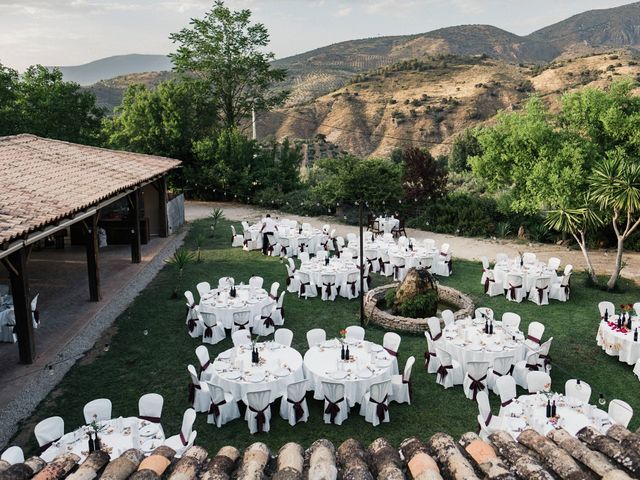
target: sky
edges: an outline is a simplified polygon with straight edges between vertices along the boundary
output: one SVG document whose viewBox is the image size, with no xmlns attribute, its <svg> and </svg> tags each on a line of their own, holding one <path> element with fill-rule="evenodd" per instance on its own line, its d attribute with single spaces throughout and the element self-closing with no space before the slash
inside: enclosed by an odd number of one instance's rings
<svg viewBox="0 0 640 480">
<path fill-rule="evenodd" d="M 234 10 L 248 8 L 252 10 L 254 21 L 265 24 L 271 35 L 270 49 L 280 58 L 341 41 L 375 36 L 415 34 L 459 24 L 489 24 L 523 35 L 586 10 L 608 8 L 627 4 L 628 0 L 344 0 L 227 0 L 226 4 Z M 133 53 L 166 54 L 175 49 L 168 35 L 185 27 L 191 18 L 200 17 L 213 6 L 212 0 L 0 0 L 0 64 L 23 71 L 27 66 L 38 63 L 45 65 L 77 65 L 108 56 Z"/>
</svg>

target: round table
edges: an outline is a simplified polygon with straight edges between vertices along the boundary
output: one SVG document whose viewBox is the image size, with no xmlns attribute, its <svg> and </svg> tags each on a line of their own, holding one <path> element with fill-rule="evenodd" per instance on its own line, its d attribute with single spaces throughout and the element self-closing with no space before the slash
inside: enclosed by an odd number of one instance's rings
<svg viewBox="0 0 640 480">
<path fill-rule="evenodd" d="M 314 283 L 319 287 L 322 287 L 322 275 L 335 275 L 335 285 L 345 288 L 347 280 L 349 274 L 358 274 L 359 271 L 355 263 L 351 260 L 342 260 L 333 256 L 329 261 L 329 265 L 325 265 L 324 260 L 318 260 L 313 258 L 308 262 L 302 264 L 298 270 L 309 275 Z"/>
<path fill-rule="evenodd" d="M 379 229 L 387 233 L 391 233 L 395 229 L 399 228 L 399 219 L 391 217 L 379 217 L 374 221 L 378 222 Z"/>
<path fill-rule="evenodd" d="M 98 435 L 101 442 L 101 449 L 107 452 L 112 460 L 119 457 L 125 451 L 132 448 L 137 448 L 148 454 L 164 443 L 165 435 L 161 424 L 153 423 L 134 417 L 120 418 L 97 423 L 104 429 Z M 72 432 L 66 434 L 59 440 L 55 442 L 39 456 L 46 462 L 50 462 L 59 455 L 65 453 L 74 453 L 80 457 L 81 464 L 89 454 L 88 445 L 90 427 L 85 425 Z"/>
<path fill-rule="evenodd" d="M 596 406 L 585 403 L 577 399 L 556 393 L 523 395 L 502 410 L 503 427 L 516 438 L 525 428 L 532 428 L 542 435 L 546 435 L 553 429 L 562 428 L 575 437 L 577 432 L 586 426 L 590 426 L 604 435 L 613 422 L 607 412 L 600 410 Z M 548 399 L 556 402 L 556 417 L 550 419 L 546 417 L 546 408 Z"/>
<path fill-rule="evenodd" d="M 540 262 L 535 264 L 522 266 L 513 262 L 502 262 L 495 265 L 493 269 L 495 281 L 500 284 L 502 284 L 504 288 L 508 288 L 508 275 L 518 275 L 522 276 L 524 289 L 527 293 L 534 287 L 536 279 L 541 278 L 549 278 L 552 284 L 555 271 L 548 269 L 544 263 Z"/>
<path fill-rule="evenodd" d="M 341 345 L 337 339 L 332 339 L 313 347 L 306 352 L 304 358 L 304 367 L 306 375 L 310 383 L 309 388 L 314 391 L 314 398 L 318 400 L 324 400 L 322 382 L 344 383 L 346 403 L 351 407 L 356 403 L 360 403 L 364 395 L 369 389 L 371 385 L 391 379 L 394 364 L 397 364 L 395 359 L 379 345 L 366 341 L 358 341 L 346 340 L 345 343 L 349 345 L 351 360 L 347 361 L 341 361 Z"/>
<path fill-rule="evenodd" d="M 213 372 L 210 383 L 216 385 L 233 394 L 234 398 L 246 402 L 246 393 L 267 390 L 271 390 L 271 402 L 285 394 L 288 385 L 305 379 L 302 357 L 298 351 L 290 347 L 283 346 L 275 342 L 257 343 L 261 361 L 257 366 L 251 363 L 251 345 L 245 345 L 227 350 L 219 354 L 213 363 Z"/>
<path fill-rule="evenodd" d="M 481 318 L 475 319 L 464 319 L 447 326 L 443 330 L 443 337 L 439 346 L 451 355 L 453 359 L 457 361 L 463 366 L 469 362 L 487 362 L 492 366 L 496 358 L 513 355 L 513 363 L 524 360 L 526 355 L 526 347 L 524 341 L 524 334 L 520 331 L 508 332 L 503 329 L 501 321 L 493 321 L 494 331 L 492 335 L 484 333 L 485 320 Z"/>
<path fill-rule="evenodd" d="M 222 289 L 213 289 L 202 297 L 200 303 L 209 306 L 211 310 L 216 316 L 218 322 L 222 323 L 225 329 L 229 329 L 233 327 L 233 313 L 248 309 L 251 311 L 251 318 L 260 315 L 263 307 L 270 305 L 275 305 L 276 301 L 270 297 L 265 289 L 253 289 L 247 285 L 236 286 L 237 296 L 234 298 L 230 297 L 228 288 Z"/>
<path fill-rule="evenodd" d="M 634 342 L 634 328 L 640 328 L 640 320 L 636 317 L 632 319 L 632 329 L 630 330 L 626 327 L 619 329 L 617 326 L 617 315 L 612 317 L 610 322 L 601 321 L 597 335 L 597 343 L 609 356 L 618 356 L 621 361 L 633 366 L 640 358 L 640 341 Z"/>
<path fill-rule="evenodd" d="M 437 249 L 433 249 L 429 251 L 422 247 L 412 249 L 414 250 L 405 249 L 396 246 L 389 248 L 388 253 L 391 256 L 399 256 L 405 260 L 405 266 L 406 270 L 419 266 L 420 259 L 421 260 L 429 258 L 435 259 L 438 253 L 439 253 Z"/>
</svg>

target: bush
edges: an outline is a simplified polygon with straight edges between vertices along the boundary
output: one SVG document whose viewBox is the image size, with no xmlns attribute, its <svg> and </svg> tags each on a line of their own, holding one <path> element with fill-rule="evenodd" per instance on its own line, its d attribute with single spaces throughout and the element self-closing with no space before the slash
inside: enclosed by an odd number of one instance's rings
<svg viewBox="0 0 640 480">
<path fill-rule="evenodd" d="M 438 296 L 436 291 L 432 291 L 420 294 L 406 300 L 397 307 L 397 313 L 402 316 L 412 318 L 425 318 L 433 316 L 437 313 Z"/>
<path fill-rule="evenodd" d="M 395 288 L 391 288 L 385 293 L 384 300 L 384 308 L 389 309 L 391 309 L 393 306 L 397 289 Z"/>
</svg>

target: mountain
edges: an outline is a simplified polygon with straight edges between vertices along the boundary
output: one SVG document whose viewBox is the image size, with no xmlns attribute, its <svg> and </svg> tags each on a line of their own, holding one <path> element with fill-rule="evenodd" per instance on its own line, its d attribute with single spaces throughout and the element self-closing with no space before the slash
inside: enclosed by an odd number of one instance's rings
<svg viewBox="0 0 640 480">
<path fill-rule="evenodd" d="M 562 51 L 575 48 L 628 47 L 640 45 L 640 2 L 638 2 L 613 8 L 587 11 L 555 24 L 539 30 L 529 35 L 529 39 L 550 44 Z"/>
<path fill-rule="evenodd" d="M 131 54 L 129 55 L 121 55 L 104 58 L 86 64 L 75 66 L 66 66 L 58 67 L 63 74 L 65 80 L 79 83 L 81 85 L 90 85 L 102 80 L 133 73 L 172 70 L 172 64 L 169 58 L 164 55 L 153 55 Z"/>
</svg>

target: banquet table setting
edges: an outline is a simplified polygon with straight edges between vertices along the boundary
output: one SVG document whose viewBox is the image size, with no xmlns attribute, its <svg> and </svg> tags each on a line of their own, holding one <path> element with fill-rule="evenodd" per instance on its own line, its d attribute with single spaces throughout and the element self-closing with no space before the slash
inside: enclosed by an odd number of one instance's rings
<svg viewBox="0 0 640 480">
<path fill-rule="evenodd" d="M 317 286 L 321 287 L 323 283 L 322 278 L 323 275 L 335 275 L 336 278 L 335 283 L 336 287 L 346 288 L 346 284 L 349 274 L 358 274 L 359 270 L 355 262 L 349 259 L 342 259 L 335 257 L 330 258 L 328 263 L 323 260 L 312 257 L 309 262 L 305 262 L 301 264 L 299 271 L 308 274 Z"/>
<path fill-rule="evenodd" d="M 312 227 L 311 229 L 299 227 L 295 221 L 290 221 L 286 219 L 280 219 L 275 222 L 278 230 L 274 233 L 273 238 L 277 243 L 282 238 L 288 239 L 292 249 L 292 253 L 297 252 L 301 243 L 304 243 L 309 251 L 315 252 L 323 239 L 323 233 L 320 229 Z M 263 245 L 263 236 L 261 232 L 263 222 L 258 222 L 248 227 L 248 232 L 250 232 L 251 238 L 255 243 L 257 249 L 262 249 Z"/>
<path fill-rule="evenodd" d="M 608 355 L 618 357 L 620 361 L 634 366 L 640 358 L 640 324 L 640 318 L 634 316 L 631 319 L 631 329 L 625 320 L 624 324 L 618 325 L 618 314 L 607 319 L 603 319 L 600 323 L 596 337 L 597 345 L 601 347 Z"/>
<path fill-rule="evenodd" d="M 382 348 L 382 346 L 371 342 L 348 339 L 344 339 L 344 345 L 349 347 L 350 360 L 341 360 L 342 343 L 337 339 L 330 339 L 310 348 L 304 356 L 304 368 L 306 377 L 309 381 L 309 388 L 314 391 L 314 398 L 318 400 L 324 400 L 322 385 L 322 381 L 345 384 L 345 398 L 350 408 L 356 403 L 361 402 L 363 396 L 373 384 L 388 380 L 397 372 L 397 359 Z"/>
<path fill-rule="evenodd" d="M 391 256 L 398 256 L 403 258 L 405 262 L 405 267 L 407 270 L 411 268 L 418 267 L 420 263 L 425 261 L 430 258 L 435 259 L 439 253 L 437 249 L 434 248 L 429 250 L 423 247 L 402 247 L 398 245 L 394 245 L 388 249 L 387 253 Z"/>
<path fill-rule="evenodd" d="M 289 384 L 304 380 L 303 360 L 301 354 L 293 348 L 281 345 L 274 341 L 258 342 L 255 346 L 259 353 L 259 364 L 252 363 L 253 344 L 242 345 L 227 350 L 220 353 L 213 362 L 213 371 L 209 382 L 222 387 L 226 391 L 232 393 L 235 398 L 247 403 L 247 393 L 267 390 L 271 391 L 271 402 L 282 396 L 286 391 Z"/>
<path fill-rule="evenodd" d="M 485 333 L 486 318 L 466 318 L 446 326 L 443 330 L 442 348 L 451 355 L 453 359 L 464 365 L 469 362 L 488 362 L 492 367 L 496 358 L 508 355 L 513 355 L 513 363 L 524 360 L 526 355 L 525 336 L 521 330 L 508 330 L 503 327 L 501 321 L 492 321 L 493 327 L 493 333 Z"/>
<path fill-rule="evenodd" d="M 111 459 L 119 457 L 122 453 L 131 448 L 137 448 L 148 454 L 164 443 L 165 433 L 160 423 L 154 423 L 134 417 L 119 418 L 103 421 L 97 423 L 100 430 L 98 434 L 101 442 L 101 449 L 109 454 Z M 90 425 L 84 425 L 74 431 L 67 433 L 43 452 L 40 456 L 47 462 L 53 461 L 59 455 L 65 453 L 74 453 L 80 457 L 80 463 L 84 461 L 89 454 L 88 442 L 89 438 L 89 432 L 93 431 Z"/>
<path fill-rule="evenodd" d="M 554 429 L 564 429 L 573 436 L 584 427 L 590 426 L 600 433 L 605 434 L 613 422 L 608 413 L 590 404 L 575 398 L 566 396 L 560 393 L 541 393 L 523 395 L 512 401 L 508 406 L 504 407 L 501 416 L 503 428 L 516 439 L 522 431 L 530 427 L 542 435 L 546 435 Z M 547 418 L 547 405 L 555 403 L 556 407 L 556 416 Z"/>
<path fill-rule="evenodd" d="M 242 284 L 233 287 L 237 295 L 232 298 L 232 286 L 228 285 L 221 289 L 217 288 L 211 290 L 203 295 L 200 300 L 201 305 L 207 305 L 215 314 L 218 321 L 227 329 L 233 328 L 233 313 L 249 309 L 251 313 L 251 318 L 260 315 L 263 307 L 276 304 L 276 300 L 271 298 L 266 290 L 262 288 L 256 288 Z"/>
<path fill-rule="evenodd" d="M 552 282 L 555 277 L 556 273 L 553 269 L 549 269 L 545 263 L 537 261 L 533 263 L 521 265 L 520 258 L 516 258 L 498 262 L 494 265 L 493 270 L 495 281 L 503 285 L 504 288 L 508 288 L 508 275 L 522 275 L 523 285 L 527 293 L 534 287 L 536 279 L 541 278 L 549 278 Z"/>
<path fill-rule="evenodd" d="M 375 221 L 378 225 L 379 230 L 383 231 L 385 233 L 391 233 L 395 229 L 399 228 L 399 220 L 393 216 L 389 217 L 390 216 L 376 217 Z"/>
</svg>

